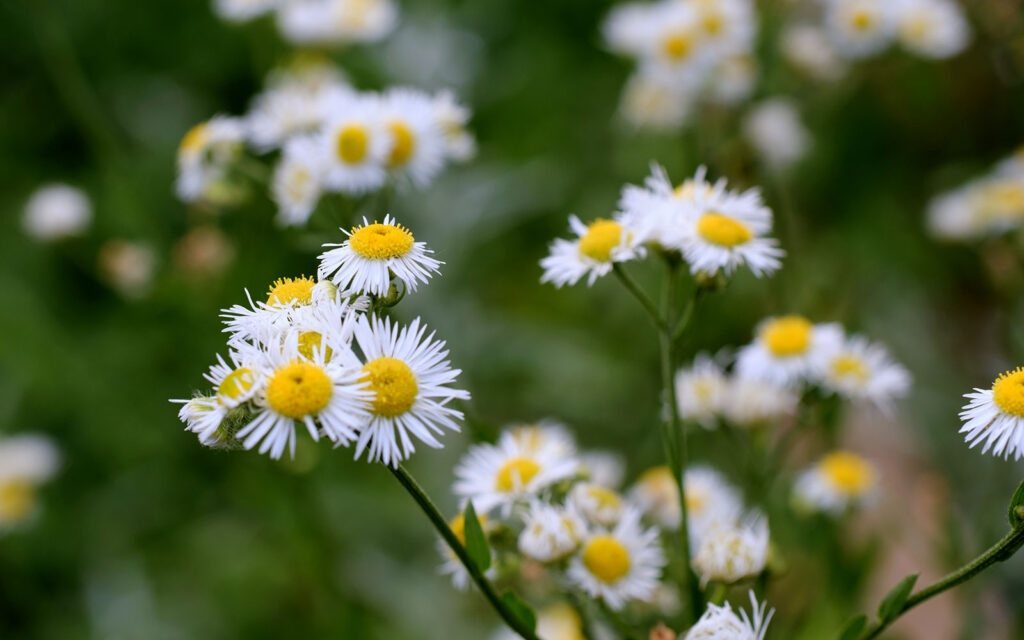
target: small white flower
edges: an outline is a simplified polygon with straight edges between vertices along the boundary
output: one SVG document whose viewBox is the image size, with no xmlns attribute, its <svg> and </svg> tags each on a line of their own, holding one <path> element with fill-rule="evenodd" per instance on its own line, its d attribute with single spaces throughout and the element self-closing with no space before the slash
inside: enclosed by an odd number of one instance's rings
<svg viewBox="0 0 1024 640">
<path fill-rule="evenodd" d="M 909 389 L 911 381 L 909 373 L 900 365 L 892 360 L 888 353 L 882 346 L 871 343 L 859 336 L 853 336 L 845 339 L 838 349 L 822 353 L 823 361 L 819 367 L 822 386 L 853 400 L 870 401 L 883 410 L 889 409 L 894 399 L 905 396 Z"/>
<path fill-rule="evenodd" d="M 326 124 L 319 136 L 321 149 L 325 162 L 324 186 L 327 190 L 355 194 L 361 194 L 382 187 L 387 177 L 384 165 L 390 147 L 390 139 L 381 116 L 380 101 L 379 97 L 367 94 L 339 94 L 327 101 L 324 115 Z"/>
<path fill-rule="evenodd" d="M 955 55 L 966 47 L 970 39 L 970 30 L 962 11 L 956 3 L 950 0 L 904 0 L 898 4 L 897 14 L 898 32 L 901 43 L 910 51 L 929 58 L 947 58 Z"/>
<path fill-rule="evenodd" d="M 800 474 L 794 486 L 794 501 L 799 508 L 839 515 L 851 508 L 866 505 L 875 499 L 878 487 L 877 472 L 869 462 L 856 454 L 846 451 L 834 451 L 825 456 L 813 466 Z"/>
<path fill-rule="evenodd" d="M 749 616 L 745 610 L 739 610 L 738 616 L 728 603 L 721 605 L 709 604 L 705 612 L 697 622 L 680 640 L 764 640 L 768 625 L 774 613 L 774 609 L 766 611 L 766 605 L 758 602 L 753 591 L 749 591 L 752 612 Z"/>
<path fill-rule="evenodd" d="M 315 140 L 305 137 L 290 139 L 286 144 L 281 159 L 275 168 L 271 185 L 272 196 L 278 207 L 277 222 L 283 226 L 305 224 L 319 201 L 322 191 L 322 182 L 324 170 L 322 158 Z"/>
<path fill-rule="evenodd" d="M 775 383 L 763 380 L 756 380 L 734 375 L 729 378 L 727 392 L 728 399 L 723 404 L 723 416 L 731 423 L 745 427 L 756 426 L 774 422 L 784 417 L 794 415 L 800 398 L 790 389 Z"/>
<path fill-rule="evenodd" d="M 579 554 L 571 560 L 567 575 L 569 580 L 593 598 L 600 598 L 613 610 L 621 609 L 630 601 L 650 602 L 657 590 L 662 569 L 666 563 L 659 541 L 658 531 L 654 528 L 644 530 L 640 523 L 640 513 L 634 509 L 627 509 L 614 529 L 606 533 L 594 532 L 583 542 Z"/>
<path fill-rule="evenodd" d="M 804 156 L 810 143 L 810 135 L 801 121 L 795 104 L 789 99 L 776 97 L 766 100 L 753 107 L 748 114 L 744 123 L 744 133 L 760 156 L 770 167 L 784 169 L 793 164 Z"/>
<path fill-rule="evenodd" d="M 54 183 L 39 187 L 30 197 L 25 206 L 23 217 L 23 226 L 27 234 L 38 241 L 47 242 L 80 235 L 89 227 L 93 216 L 92 205 L 87 195 L 81 190 L 66 184 Z"/>
<path fill-rule="evenodd" d="M 126 298 L 137 299 L 148 293 L 157 264 L 157 257 L 152 247 L 138 242 L 117 239 L 107 240 L 100 249 L 98 257 L 98 266 L 104 277 L 110 285 Z"/>
<path fill-rule="evenodd" d="M 408 178 L 415 186 L 422 187 L 434 179 L 444 166 L 446 149 L 444 133 L 436 117 L 436 109 L 433 99 L 424 93 L 408 88 L 391 89 L 382 98 L 381 110 L 384 125 L 390 138 L 390 142 L 385 166 L 391 171 Z"/>
<path fill-rule="evenodd" d="M 402 281 L 408 291 L 415 291 L 419 283 L 425 283 L 435 273 L 439 272 L 441 262 L 429 256 L 434 252 L 426 248 L 426 242 L 416 242 L 412 234 L 387 214 L 382 223 L 370 223 L 364 218 L 364 224 L 345 233 L 348 237 L 342 244 L 324 244 L 325 248 L 332 247 L 319 256 L 320 261 L 319 272 L 322 278 L 329 278 L 339 287 L 381 296 L 387 296 L 393 276 Z"/>
<path fill-rule="evenodd" d="M 805 381 L 816 381 L 819 373 L 815 368 L 821 361 L 821 354 L 837 350 L 843 339 L 843 329 L 837 324 L 813 324 L 802 316 L 790 315 L 766 319 L 759 326 L 753 343 L 741 349 L 737 358 L 736 372 L 740 377 L 771 382 L 781 386 L 794 387 Z"/>
<path fill-rule="evenodd" d="M 274 10 L 281 4 L 283 0 L 214 0 L 214 7 L 217 13 L 226 20 L 233 22 L 244 22 Z"/>
<path fill-rule="evenodd" d="M 993 455 L 1020 460 L 1024 455 L 1024 366 L 1002 374 L 996 379 L 990 389 L 977 389 L 973 392 L 965 395 L 970 401 L 959 414 L 964 424 L 960 430 L 971 448 L 983 442 L 982 454 L 991 451 Z"/>
<path fill-rule="evenodd" d="M 794 67 L 813 78 L 825 81 L 834 80 L 842 76 L 846 69 L 846 65 L 839 57 L 829 38 L 820 28 L 810 25 L 794 25 L 784 30 L 781 40 L 781 52 Z"/>
<path fill-rule="evenodd" d="M 878 53 L 891 42 L 895 28 L 894 6 L 898 3 L 888 0 L 831 0 L 825 4 L 825 25 L 831 40 L 842 55 L 849 58 L 862 58 Z"/>
<path fill-rule="evenodd" d="M 615 489 L 620 486 L 625 476 L 625 462 L 622 455 L 611 451 L 592 451 L 580 452 L 580 471 L 589 482 L 611 489 Z"/>
<path fill-rule="evenodd" d="M 229 347 L 248 342 L 265 345 L 280 344 L 279 338 L 286 333 L 291 325 L 293 314 L 296 308 L 313 304 L 315 300 L 323 298 L 337 298 L 340 294 L 337 287 L 329 281 L 318 282 L 313 278 L 303 276 L 294 278 L 290 277 L 278 278 L 269 287 L 266 299 L 254 301 L 247 289 L 248 306 L 236 305 L 221 311 L 221 316 L 225 325 L 225 332 L 232 334 L 228 341 Z"/>
<path fill-rule="evenodd" d="M 599 278 L 610 272 L 614 263 L 636 259 L 645 255 L 646 251 L 639 243 L 638 236 L 626 221 L 598 219 L 585 226 L 576 216 L 569 216 L 570 227 L 577 236 L 575 240 L 556 239 L 550 248 L 550 254 L 541 260 L 540 266 L 545 270 L 540 282 L 551 282 L 557 287 L 576 284 L 580 279 L 587 277 L 588 285 L 592 285 Z"/>
<path fill-rule="evenodd" d="M 704 532 L 693 559 L 693 565 L 703 585 L 713 581 L 729 584 L 758 575 L 765 569 L 768 553 L 769 533 L 766 519 L 758 514 L 752 514 L 746 518 L 744 522 L 731 525 L 719 523 Z"/>
<path fill-rule="evenodd" d="M 627 123 L 639 129 L 670 130 L 679 128 L 686 122 L 693 109 L 693 98 L 692 94 L 680 88 L 668 78 L 653 73 L 634 73 L 627 81 L 623 89 L 619 107 L 620 114 Z"/>
<path fill-rule="evenodd" d="M 292 136 L 314 134 L 323 124 L 325 103 L 329 102 L 320 94 L 341 91 L 352 93 L 350 88 L 336 89 L 328 92 L 319 87 L 312 89 L 296 81 L 287 81 L 271 87 L 256 96 L 245 119 L 245 127 L 248 140 L 259 150 L 270 150 L 280 147 Z"/>
<path fill-rule="evenodd" d="M 755 89 L 758 78 L 758 67 L 756 58 L 748 54 L 730 56 L 719 61 L 710 72 L 710 80 L 707 88 L 709 100 L 726 105 L 736 105 L 749 97 Z"/>
<path fill-rule="evenodd" d="M 458 162 L 467 161 L 475 155 L 477 147 L 475 138 L 468 132 L 467 127 L 471 114 L 469 109 L 457 101 L 453 93 L 446 90 L 437 93 L 433 98 L 433 108 L 434 116 L 443 133 L 444 143 L 444 150 L 447 157 Z"/>
<path fill-rule="evenodd" d="M 304 0 L 287 2 L 278 11 L 278 26 L 285 38 L 296 44 L 329 44 L 333 45 L 357 42 L 370 42 L 380 40 L 394 29 L 397 19 L 397 8 L 391 0 Z"/>
<path fill-rule="evenodd" d="M 603 527 L 612 527 L 619 521 L 624 509 L 624 504 L 620 495 L 613 490 L 593 483 L 581 482 L 573 486 L 568 495 L 567 502 L 571 509 L 585 518 L 590 522 Z"/>
<path fill-rule="evenodd" d="M 523 555 L 543 563 L 555 562 L 566 557 L 577 549 L 586 531 L 586 522 L 572 509 L 562 508 L 539 501 L 533 501 L 523 517 L 524 527 L 518 539 L 518 549 Z"/>
<path fill-rule="evenodd" d="M 177 195 L 185 202 L 198 201 L 208 194 L 209 190 L 225 177 L 228 166 L 241 153 L 245 136 L 245 128 L 242 119 L 223 116 L 216 116 L 208 121 L 196 125 L 185 134 L 178 148 L 178 166 Z"/>
<path fill-rule="evenodd" d="M 230 410 L 252 400 L 263 391 L 265 381 L 258 352 L 252 349 L 229 352 L 230 364 L 217 353 L 217 363 L 212 365 L 204 377 L 214 388 L 213 396 L 195 398 L 187 400 L 171 400 L 183 404 L 178 417 L 185 423 L 187 430 L 196 433 L 201 443 L 212 444 L 216 441 L 214 437 L 223 420 Z"/>
<path fill-rule="evenodd" d="M 710 357 L 705 354 L 697 354 L 690 369 L 681 369 L 676 374 L 675 380 L 677 400 L 679 414 L 682 419 L 696 421 L 706 428 L 713 428 L 715 418 L 720 414 L 727 399 L 728 379 L 720 366 Z"/>
<path fill-rule="evenodd" d="M 0 439 L 0 532 L 14 528 L 32 519 L 39 511 L 37 492 L 38 486 L 49 480 L 56 472 L 60 461 L 57 449 L 49 438 L 40 434 L 23 433 Z"/>
<path fill-rule="evenodd" d="M 688 468 L 684 476 L 689 532 L 691 547 L 697 548 L 701 538 L 706 531 L 721 524 L 730 525 L 735 523 L 742 511 L 742 502 L 738 492 L 721 473 L 709 467 L 697 465 Z M 630 498 L 662 528 L 672 530 L 679 529 L 681 516 L 678 488 L 669 467 L 659 466 L 648 470 L 642 474 L 630 493 Z"/>
</svg>

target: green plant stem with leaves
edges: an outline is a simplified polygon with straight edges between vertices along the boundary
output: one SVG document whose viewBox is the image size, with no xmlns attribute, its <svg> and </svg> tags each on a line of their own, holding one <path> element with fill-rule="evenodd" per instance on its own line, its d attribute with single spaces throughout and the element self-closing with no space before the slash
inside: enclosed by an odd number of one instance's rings
<svg viewBox="0 0 1024 640">
<path fill-rule="evenodd" d="M 526 620 L 510 606 L 508 600 L 517 599 L 510 591 L 503 596 L 499 596 L 495 588 L 483 573 L 487 569 L 481 569 L 471 557 L 467 548 L 458 538 L 434 503 L 422 488 L 401 464 L 394 467 L 387 467 L 399 482 L 413 498 L 427 516 L 451 550 L 466 569 L 474 583 L 478 586 L 489 603 L 508 626 L 525 640 L 540 640 L 534 631 L 535 621 Z M 475 520 L 475 514 L 466 513 L 467 520 L 471 517 Z M 468 540 L 470 523 L 466 522 Z"/>
</svg>

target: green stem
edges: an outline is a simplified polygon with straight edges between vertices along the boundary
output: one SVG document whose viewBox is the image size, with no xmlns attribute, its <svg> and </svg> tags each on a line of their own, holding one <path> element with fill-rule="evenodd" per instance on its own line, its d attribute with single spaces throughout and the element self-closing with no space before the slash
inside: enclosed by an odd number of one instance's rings
<svg viewBox="0 0 1024 640">
<path fill-rule="evenodd" d="M 635 281 L 624 269 L 620 263 L 613 263 L 613 271 L 626 288 L 642 305 L 657 328 L 664 333 L 667 329 L 667 325 L 651 298 L 643 291 Z"/>
<path fill-rule="evenodd" d="M 423 489 L 401 464 L 395 467 L 385 465 L 413 498 L 423 511 L 449 547 L 466 569 L 474 582 L 483 593 L 487 600 L 507 625 L 525 640 L 539 640 L 534 631 L 526 626 L 503 602 L 490 582 L 483 574 L 469 556 L 466 549 L 449 526 L 447 521 Z"/>
<path fill-rule="evenodd" d="M 972 561 L 929 586 L 911 595 L 897 614 L 886 621 L 876 621 L 868 628 L 859 640 L 870 640 L 877 637 L 899 617 L 919 604 L 941 593 L 969 580 L 994 564 L 1010 559 L 1024 544 L 1024 525 L 1018 525 L 998 542 Z"/>
<path fill-rule="evenodd" d="M 604 616 L 615 628 L 622 640 L 636 640 L 636 635 L 629 625 L 623 620 L 619 614 L 611 609 L 603 600 L 599 600 L 599 606 Z"/>
</svg>

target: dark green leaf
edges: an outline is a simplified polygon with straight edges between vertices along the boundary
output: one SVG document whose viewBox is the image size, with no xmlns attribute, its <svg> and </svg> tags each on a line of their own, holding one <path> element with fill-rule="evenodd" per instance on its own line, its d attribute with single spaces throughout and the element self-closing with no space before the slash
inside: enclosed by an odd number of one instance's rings
<svg viewBox="0 0 1024 640">
<path fill-rule="evenodd" d="M 878 613 L 879 619 L 883 622 L 887 622 L 893 619 L 900 614 L 905 603 L 912 591 L 918 577 L 917 573 L 906 577 L 891 590 L 883 600 L 879 607 Z"/>
<path fill-rule="evenodd" d="M 1024 525 L 1024 515 L 1021 514 L 1020 510 L 1024 505 L 1024 482 L 1022 482 L 1014 494 L 1009 504 L 1008 514 L 1010 525 L 1015 528 Z"/>
<path fill-rule="evenodd" d="M 513 614 L 526 627 L 532 631 L 536 629 L 536 615 L 530 606 L 512 591 L 505 591 L 501 597 L 502 601 Z"/>
<path fill-rule="evenodd" d="M 466 549 L 471 560 L 481 572 L 487 571 L 491 563 L 491 554 L 487 540 L 472 503 L 468 502 L 464 512 L 464 530 Z"/>
<path fill-rule="evenodd" d="M 837 640 L 858 640 L 867 623 L 867 615 L 861 614 L 848 621 L 844 628 L 837 636 Z"/>
</svg>

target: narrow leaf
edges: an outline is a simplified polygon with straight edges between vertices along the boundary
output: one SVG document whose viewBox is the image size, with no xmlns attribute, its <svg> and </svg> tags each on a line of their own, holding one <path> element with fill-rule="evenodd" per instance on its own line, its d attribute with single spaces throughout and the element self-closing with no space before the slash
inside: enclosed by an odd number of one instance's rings
<svg viewBox="0 0 1024 640">
<path fill-rule="evenodd" d="M 837 637 L 837 640 L 857 640 L 860 636 L 867 624 L 867 615 L 861 614 L 849 620 Z"/>
<path fill-rule="evenodd" d="M 481 572 L 485 572 L 490 568 L 491 560 L 491 555 L 487 540 L 472 503 L 468 502 L 464 512 L 464 529 L 465 545 L 469 556 L 472 561 Z"/>
<path fill-rule="evenodd" d="M 1024 507 L 1024 483 L 1023 481 L 1014 494 L 1011 500 L 1008 511 L 1008 515 L 1011 526 L 1015 528 L 1024 525 L 1024 515 L 1021 514 L 1021 508 Z"/>
<path fill-rule="evenodd" d="M 883 600 L 879 607 L 878 613 L 879 619 L 883 622 L 887 622 L 893 619 L 901 613 L 903 607 L 911 593 L 918 577 L 917 573 L 906 577 L 891 590 Z"/>
<path fill-rule="evenodd" d="M 536 630 L 536 615 L 530 606 L 512 591 L 505 591 L 501 597 L 502 601 L 513 614 L 526 627 L 532 631 Z"/>
</svg>

